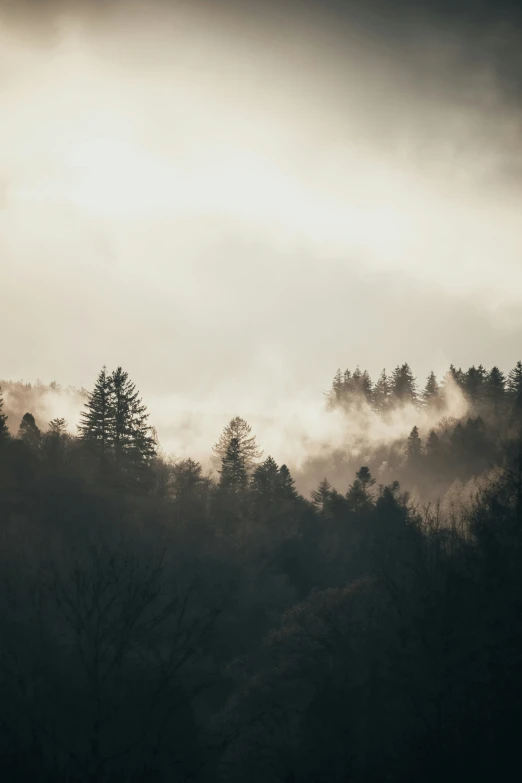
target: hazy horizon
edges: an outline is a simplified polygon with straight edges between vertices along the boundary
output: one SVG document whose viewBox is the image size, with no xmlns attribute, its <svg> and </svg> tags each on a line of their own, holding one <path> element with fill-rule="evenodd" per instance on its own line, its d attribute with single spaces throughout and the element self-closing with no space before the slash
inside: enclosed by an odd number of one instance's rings
<svg viewBox="0 0 522 783">
<path fill-rule="evenodd" d="M 403 2 L 394 18 L 363 12 L 361 4 L 267 3 L 198 3 L 40 3 L 1 4 L 0 102 L 4 109 L 0 140 L 0 224 L 3 295 L 0 325 L 5 336 L 2 377 L 51 380 L 91 388 L 101 364 L 125 366 L 153 413 L 208 411 L 217 418 L 237 414 L 274 416 L 274 400 L 283 398 L 305 407 L 317 403 L 337 367 L 366 367 L 372 375 L 408 360 L 421 385 L 431 368 L 441 376 L 450 364 L 512 367 L 518 358 L 522 331 L 521 116 L 508 64 L 516 52 L 517 34 L 500 18 L 488 27 L 481 16 L 468 30 L 449 23 L 440 3 L 425 4 L 426 15 Z"/>
</svg>

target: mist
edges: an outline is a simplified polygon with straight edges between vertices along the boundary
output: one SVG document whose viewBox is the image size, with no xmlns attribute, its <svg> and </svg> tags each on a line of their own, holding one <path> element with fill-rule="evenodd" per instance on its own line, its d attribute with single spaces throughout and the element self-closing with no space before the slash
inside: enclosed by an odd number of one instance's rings
<svg viewBox="0 0 522 783">
<path fill-rule="evenodd" d="M 522 718 L 522 356 L 522 104 L 522 7 L 510 0 L 74 0 L 0 0 L 0 779 L 14 783 L 150 781 L 157 783 L 316 783 L 463 783 L 509 779 L 518 762 Z"/>
<path fill-rule="evenodd" d="M 0 326 L 10 336 L 4 351 L 3 376 L 53 379 L 88 387 L 102 363 L 127 365 L 146 398 L 187 411 L 272 413 L 274 398 L 282 395 L 308 407 L 319 397 L 333 366 L 361 363 L 374 374 L 407 358 L 423 378 L 431 368 L 442 374 L 451 361 L 514 364 L 520 332 L 521 251 L 520 112 L 489 62 L 476 62 L 457 34 L 425 27 L 416 42 L 397 50 L 389 39 L 357 24 L 338 27 L 326 14 L 270 12 L 261 17 L 201 6 L 158 4 L 154 14 L 132 4 L 125 12 L 118 3 L 69 14 L 57 3 L 49 25 L 29 16 L 7 17 L 2 34 L 0 99 L 4 108 L 0 152 L 2 265 L 4 297 Z"/>
</svg>

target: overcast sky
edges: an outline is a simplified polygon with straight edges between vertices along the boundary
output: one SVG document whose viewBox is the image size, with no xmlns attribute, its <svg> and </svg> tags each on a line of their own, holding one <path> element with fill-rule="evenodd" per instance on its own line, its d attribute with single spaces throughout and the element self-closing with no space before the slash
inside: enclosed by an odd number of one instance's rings
<svg viewBox="0 0 522 783">
<path fill-rule="evenodd" d="M 441 374 L 450 363 L 512 366 L 522 355 L 522 171 L 519 22 L 509 2 L 398 3 L 371 3 L 313 2 L 51 2 L 0 2 L 0 327 L 2 338 L 0 377 L 90 386 L 102 364 L 123 366 L 167 421 L 169 404 L 186 411 L 206 405 L 220 415 L 271 412 L 276 398 L 318 400 L 338 367 L 366 367 L 373 374 L 408 360 L 421 381 L 432 367 Z"/>
</svg>

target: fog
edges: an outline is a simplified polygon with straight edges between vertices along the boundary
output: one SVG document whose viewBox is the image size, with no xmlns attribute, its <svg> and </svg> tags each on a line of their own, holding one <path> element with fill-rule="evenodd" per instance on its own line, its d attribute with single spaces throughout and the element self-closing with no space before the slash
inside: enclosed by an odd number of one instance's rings
<svg viewBox="0 0 522 783">
<path fill-rule="evenodd" d="M 202 457 L 231 415 L 244 415 L 258 432 L 264 449 L 301 466 L 309 449 L 348 438 L 346 428 L 321 410 L 321 396 L 337 366 L 366 366 L 375 378 L 382 367 L 409 361 L 422 383 L 430 368 L 442 375 L 450 362 L 513 365 L 518 356 L 521 325 L 520 113 L 487 60 L 472 60 L 459 36 L 427 28 L 407 48 L 356 26 L 337 28 L 329 17 L 277 15 L 218 14 L 213 6 L 157 3 L 154 11 L 113 3 L 104 14 L 26 14 L 3 18 L 0 58 L 0 225 L 2 280 L 3 377 L 91 386 L 101 364 L 125 366 L 141 391 L 165 450 Z"/>
</svg>

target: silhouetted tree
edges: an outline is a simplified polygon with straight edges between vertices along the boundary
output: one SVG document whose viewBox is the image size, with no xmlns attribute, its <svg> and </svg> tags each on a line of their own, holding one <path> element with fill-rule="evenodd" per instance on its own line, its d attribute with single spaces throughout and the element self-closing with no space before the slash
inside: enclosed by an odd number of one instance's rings
<svg viewBox="0 0 522 783">
<path fill-rule="evenodd" d="M 318 485 L 317 489 L 312 491 L 311 494 L 313 504 L 320 510 L 324 512 L 327 510 L 328 504 L 331 494 L 332 487 L 329 481 L 325 477 Z"/>
<path fill-rule="evenodd" d="M 416 403 L 417 395 L 415 380 L 409 365 L 406 363 L 401 366 L 396 367 L 392 376 L 392 394 L 396 401 L 403 403 L 409 402 Z"/>
<path fill-rule="evenodd" d="M 254 466 L 261 457 L 263 453 L 258 447 L 255 435 L 251 434 L 251 427 L 245 420 L 240 417 L 234 417 L 224 429 L 218 441 L 213 447 L 213 453 L 222 460 L 227 456 L 232 441 L 235 441 L 233 451 L 236 451 L 241 460 L 247 474 L 251 473 Z"/>
<path fill-rule="evenodd" d="M 506 382 L 504 374 L 500 371 L 498 367 L 494 366 L 490 371 L 487 376 L 485 384 L 485 394 L 495 414 L 498 414 L 504 400 L 505 388 Z"/>
<path fill-rule="evenodd" d="M 115 434 L 115 407 L 113 378 L 108 374 L 105 365 L 98 375 L 93 391 L 89 393 L 88 399 L 85 405 L 85 410 L 80 413 L 81 419 L 78 427 L 79 433 L 91 453 L 98 461 L 102 469 L 106 467 L 107 461 L 112 454 Z"/>
<path fill-rule="evenodd" d="M 410 463 L 417 463 L 422 453 L 422 444 L 421 440 L 417 426 L 414 426 L 408 437 L 407 446 L 407 458 Z"/>
<path fill-rule="evenodd" d="M 348 508 L 352 511 L 356 512 L 366 510 L 371 507 L 373 500 L 370 489 L 375 483 L 375 479 L 372 477 L 368 467 L 364 466 L 357 471 L 355 479 L 346 494 L 346 499 L 348 503 Z"/>
<path fill-rule="evenodd" d="M 435 374 L 432 370 L 427 379 L 425 387 L 422 394 L 422 400 L 425 405 L 430 408 L 437 407 L 440 403 L 440 389 Z"/>
<path fill-rule="evenodd" d="M 148 423 L 149 415 L 145 406 L 142 402 L 134 384 L 130 380 L 127 373 L 120 367 L 111 374 L 111 382 L 113 418 L 111 425 L 111 438 L 113 445 L 116 465 L 135 478 L 139 478 L 150 464 L 156 453 L 156 446 L 151 427 Z"/>
<path fill-rule="evenodd" d="M 49 464 L 55 469 L 60 468 L 65 466 L 67 459 L 67 454 L 71 439 L 67 432 L 67 426 L 64 418 L 55 418 L 50 423 L 47 431 L 42 437 L 42 450 Z"/>
<path fill-rule="evenodd" d="M 41 442 L 41 432 L 36 424 L 34 416 L 30 413 L 25 413 L 20 424 L 18 434 L 19 439 L 26 443 L 33 451 L 39 449 Z"/>
<path fill-rule="evenodd" d="M 282 464 L 279 470 L 280 477 L 279 488 L 280 495 L 283 500 L 295 500 L 298 496 L 294 481 L 286 464 Z"/>
<path fill-rule="evenodd" d="M 373 389 L 373 397 L 374 407 L 376 411 L 381 413 L 387 410 L 390 402 L 391 388 L 385 369 L 383 369 Z"/>
<path fill-rule="evenodd" d="M 246 488 L 248 478 L 245 463 L 245 458 L 237 438 L 233 437 L 228 444 L 227 451 L 222 460 L 222 464 L 220 472 L 220 486 L 236 494 L 242 492 Z"/>
<path fill-rule="evenodd" d="M 484 384 L 486 376 L 486 372 L 481 364 L 478 368 L 473 366 L 469 368 L 464 377 L 463 385 L 467 396 L 471 403 L 475 405 L 482 399 L 484 392 Z"/>
</svg>

